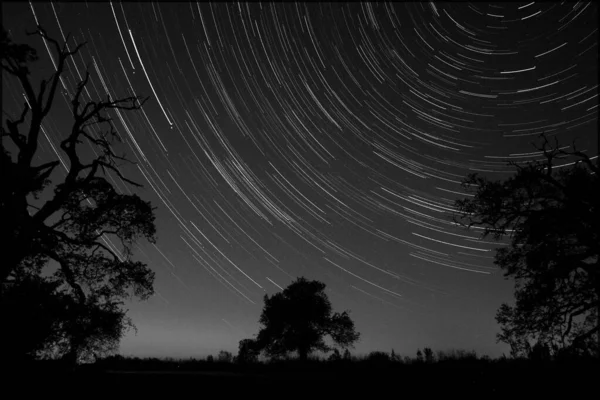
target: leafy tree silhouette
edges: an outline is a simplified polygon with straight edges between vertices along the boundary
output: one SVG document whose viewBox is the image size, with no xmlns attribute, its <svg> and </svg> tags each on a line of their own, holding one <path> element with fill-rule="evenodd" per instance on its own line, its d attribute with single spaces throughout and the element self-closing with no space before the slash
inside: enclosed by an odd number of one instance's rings
<svg viewBox="0 0 600 400">
<path fill-rule="evenodd" d="M 420 349 L 418 349 L 416 355 L 417 356 L 416 359 L 417 362 L 421 362 L 425 361 L 423 359 L 423 354 Z"/>
<path fill-rule="evenodd" d="M 551 351 L 550 346 L 544 343 L 538 341 L 531 349 L 528 355 L 528 358 L 533 361 L 540 362 L 548 362 L 551 358 Z"/>
<path fill-rule="evenodd" d="M 387 353 L 380 351 L 372 351 L 367 355 L 366 360 L 368 362 L 372 364 L 372 365 L 381 366 L 386 366 L 393 360 Z"/>
<path fill-rule="evenodd" d="M 236 360 L 238 363 L 243 364 L 254 363 L 258 361 L 258 357 L 260 354 L 260 348 L 256 340 L 252 339 L 244 339 L 239 342 L 239 347 L 238 354 Z"/>
<path fill-rule="evenodd" d="M 132 260 L 132 246 L 139 239 L 144 238 L 155 243 L 154 208 L 134 194 L 120 194 L 107 179 L 110 172 L 126 183 L 138 187 L 142 186 L 122 175 L 117 162 L 131 162 L 113 151 L 113 146 L 120 138 L 109 117 L 109 111 L 138 111 L 145 101 L 135 96 L 112 100 L 108 95 L 106 100 L 85 100 L 90 74 L 88 69 L 82 81 L 72 88 L 65 87 L 65 95 L 70 95 L 72 125 L 60 140 L 60 150 L 68 165 L 66 176 L 61 182 L 55 170 L 61 163 L 58 158 L 36 166 L 40 136 L 45 118 L 49 115 L 58 89 L 64 82 L 61 77 L 68 59 L 78 53 L 84 43 L 68 48 L 68 38 L 62 46 L 39 26 L 31 35 L 38 35 L 55 50 L 56 72 L 48 79 L 42 79 L 36 93 L 28 65 L 37 60 L 36 50 L 27 45 L 14 43 L 3 28 L 0 40 L 2 69 L 6 79 L 15 78 L 23 88 L 26 100 L 19 118 L 7 117 L 2 127 L 2 149 L 0 157 L 3 184 L 0 189 L 0 239 L 3 244 L 3 259 L 0 265 L 0 292 L 20 283 L 18 275 L 40 276 L 52 260 L 58 268 L 51 276 L 52 284 L 59 284 L 57 291 L 68 299 L 59 320 L 63 337 L 54 351 L 74 362 L 85 352 L 103 351 L 114 346 L 130 322 L 121 308 L 124 299 L 134 297 L 145 299 L 153 294 L 154 273 L 143 263 Z M 84 145 L 94 148 L 95 157 L 86 157 L 82 151 Z M 109 247 L 104 240 L 118 241 L 122 247 Z"/>
<path fill-rule="evenodd" d="M 599 263 L 600 245 L 600 164 L 594 164 L 586 154 L 572 146 L 573 150 L 561 149 L 557 142 L 552 147 L 543 134 L 543 146 L 536 147 L 546 160 L 530 162 L 526 166 L 511 163 L 517 170 L 515 175 L 503 181 L 490 181 L 475 174 L 469 175 L 463 182 L 463 188 L 474 193 L 473 197 L 456 201 L 457 214 L 454 220 L 466 226 L 484 226 L 483 236 L 492 235 L 497 240 L 506 236 L 510 237 L 510 246 L 497 249 L 494 262 L 505 271 L 505 277 L 515 278 L 515 305 L 502 304 L 495 317 L 502 328 L 497 340 L 511 345 L 513 355 L 527 356 L 531 342 L 538 341 L 549 344 L 551 348 L 600 351 L 600 267 Z M 576 159 L 570 164 L 556 165 L 557 160 Z"/>
<path fill-rule="evenodd" d="M 328 357 L 328 361 L 333 362 L 338 362 L 342 360 L 342 356 L 337 348 L 334 348 L 332 354 Z"/>
<path fill-rule="evenodd" d="M 326 285 L 318 281 L 310 281 L 301 276 L 284 290 L 270 297 L 265 294 L 264 301 L 264 307 L 259 321 L 263 328 L 258 332 L 255 349 L 264 350 L 270 357 L 280 357 L 296 351 L 301 361 L 306 361 L 310 353 L 315 350 L 327 352 L 333 349 L 324 342 L 324 337 L 329 336 L 338 347 L 345 348 L 352 347 L 354 342 L 358 340 L 360 335 L 355 331 L 353 322 L 346 311 L 332 314 L 332 306 L 325 292 Z"/>
<path fill-rule="evenodd" d="M 352 357 L 350 352 L 349 349 L 345 349 L 343 354 L 342 357 L 343 360 L 348 362 L 352 360 Z"/>
<path fill-rule="evenodd" d="M 425 362 L 430 364 L 434 362 L 435 361 L 435 357 L 433 352 L 431 348 L 426 347 L 426 348 L 423 349 L 423 353 Z"/>
<path fill-rule="evenodd" d="M 231 363 L 233 360 L 233 354 L 227 351 L 221 350 L 218 354 L 217 359 L 219 362 L 224 363 Z"/>
</svg>

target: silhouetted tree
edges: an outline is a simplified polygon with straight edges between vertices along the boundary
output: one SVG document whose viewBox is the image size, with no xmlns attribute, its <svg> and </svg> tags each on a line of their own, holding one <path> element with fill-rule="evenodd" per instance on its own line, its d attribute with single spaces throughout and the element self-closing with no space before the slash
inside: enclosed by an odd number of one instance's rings
<svg viewBox="0 0 600 400">
<path fill-rule="evenodd" d="M 328 357 L 328 361 L 333 362 L 338 362 L 342 360 L 342 357 L 338 349 L 336 348 L 334 348 L 332 354 Z"/>
<path fill-rule="evenodd" d="M 540 341 L 563 348 L 599 348 L 592 338 L 599 333 L 600 293 L 600 196 L 599 163 L 594 164 L 586 154 L 574 148 L 570 151 L 558 146 L 550 146 L 544 135 L 544 144 L 538 149 L 546 160 L 530 162 L 524 166 L 512 163 L 517 169 L 515 175 L 503 181 L 490 181 L 473 173 L 462 183 L 465 189 L 474 193 L 473 197 L 456 201 L 457 221 L 469 227 L 475 225 L 484 227 L 483 236 L 491 235 L 496 239 L 510 237 L 510 246 L 496 250 L 495 262 L 505 271 L 505 276 L 514 278 L 516 303 L 513 307 L 503 303 L 495 316 L 502 329 L 497 340 L 510 344 L 514 354 L 526 355 L 532 341 Z M 557 166 L 556 160 L 575 158 L 574 163 Z"/>
<path fill-rule="evenodd" d="M 233 359 L 233 357 L 232 353 L 227 351 L 222 350 L 218 353 L 217 360 L 220 362 L 227 363 L 231 363 Z"/>
<path fill-rule="evenodd" d="M 124 311 L 114 304 L 94 302 L 91 297 L 83 308 L 73 297 L 60 290 L 61 281 L 35 275 L 19 276 L 5 285 L 5 289 L 0 295 L 0 314 L 6 327 L 0 331 L 0 341 L 3 347 L 3 361 L 12 363 L 22 361 L 32 360 L 38 357 L 49 358 L 63 357 L 70 365 L 79 360 L 92 360 L 96 357 L 111 354 L 117 350 L 120 338 L 131 324 Z"/>
<path fill-rule="evenodd" d="M 63 357 L 70 365 L 82 360 L 93 361 L 97 358 L 113 354 L 117 351 L 121 339 L 129 328 L 134 328 L 133 324 L 121 307 L 119 302 L 98 302 L 91 295 L 83 305 L 76 301 L 71 301 L 67 308 L 62 314 L 63 320 L 61 326 L 62 339 L 48 352 L 56 357 Z"/>
<path fill-rule="evenodd" d="M 371 363 L 377 365 L 386 365 L 391 361 L 390 357 L 387 353 L 380 351 L 372 351 L 367 355 L 366 360 Z"/>
<path fill-rule="evenodd" d="M 545 362 L 550 361 L 551 357 L 551 350 L 549 345 L 545 343 L 538 341 L 531 349 L 528 355 L 528 358 L 533 361 L 540 362 Z"/>
<path fill-rule="evenodd" d="M 256 340 L 252 339 L 244 339 L 239 342 L 239 347 L 238 354 L 236 359 L 238 363 L 243 364 L 254 363 L 258 361 L 258 357 L 261 351 L 259 346 Z"/>
<path fill-rule="evenodd" d="M 424 359 L 426 363 L 433 363 L 435 360 L 434 354 L 431 348 L 426 347 L 423 350 Z"/>
<path fill-rule="evenodd" d="M 425 361 L 423 359 L 423 354 L 420 349 L 418 349 L 416 355 L 417 356 L 416 360 L 417 362 L 421 362 Z"/>
<path fill-rule="evenodd" d="M 116 162 L 129 160 L 114 153 L 113 146 L 120 138 L 107 112 L 139 110 L 144 102 L 134 96 L 113 100 L 108 94 L 106 100 L 85 98 L 90 75 L 86 70 L 85 77 L 73 88 L 68 87 L 62 77 L 67 60 L 76 54 L 84 44 L 68 48 L 68 36 L 63 47 L 39 26 L 37 31 L 28 35 L 38 35 L 53 47 L 56 71 L 50 78 L 40 80 L 38 92 L 34 89 L 28 64 L 37 60 L 36 51 L 27 45 L 13 43 L 4 28 L 0 39 L 3 79 L 15 78 L 23 89 L 26 100 L 19 118 L 7 117 L 2 127 L 2 149 L 0 156 L 2 179 L 0 190 L 0 239 L 3 245 L 2 262 L 0 266 L 0 291 L 16 281 L 19 274 L 41 275 L 44 268 L 52 262 L 59 268 L 52 275 L 53 282 L 60 283 L 60 294 L 71 298 L 61 317 L 64 337 L 60 347 L 61 351 L 75 361 L 80 354 L 91 349 L 102 350 L 112 347 L 128 322 L 121 308 L 122 300 L 133 296 L 144 300 L 153 294 L 154 273 L 143 263 L 132 260 L 132 246 L 140 238 L 155 242 L 154 212 L 150 204 L 134 194 L 120 194 L 107 179 L 110 172 L 123 181 L 137 187 L 142 186 L 122 175 Z M 70 99 L 72 124 L 60 139 L 60 150 L 67 165 L 66 177 L 59 182 L 55 169 L 62 163 L 58 158 L 38 165 L 40 135 L 45 119 L 50 113 L 57 91 L 61 85 Z M 89 144 L 93 149 L 93 157 L 85 157 L 81 149 Z M 121 248 L 113 242 L 116 238 Z"/>
<path fill-rule="evenodd" d="M 355 332 L 354 325 L 347 312 L 337 313 L 332 313 L 331 304 L 324 290 L 326 285 L 318 281 L 310 281 L 300 277 L 289 285 L 285 290 L 270 297 L 265 294 L 264 301 L 264 307 L 259 322 L 263 326 L 257 337 L 257 342 L 260 349 L 265 351 L 270 357 L 277 357 L 296 351 L 301 361 L 305 361 L 310 353 L 315 350 L 327 352 L 332 349 L 324 341 L 326 335 L 330 337 L 336 345 L 342 348 L 352 347 L 353 343 L 359 339 L 359 333 Z"/>
<path fill-rule="evenodd" d="M 342 359 L 345 361 L 351 361 L 352 359 L 351 353 L 350 353 L 349 349 L 345 349 L 343 354 Z"/>
</svg>

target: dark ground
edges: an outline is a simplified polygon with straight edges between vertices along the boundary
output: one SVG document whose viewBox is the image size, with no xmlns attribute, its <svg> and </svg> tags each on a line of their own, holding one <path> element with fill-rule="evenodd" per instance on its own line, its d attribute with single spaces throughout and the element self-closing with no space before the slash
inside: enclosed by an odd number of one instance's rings
<svg viewBox="0 0 600 400">
<path fill-rule="evenodd" d="M 362 366 L 358 368 L 329 367 L 326 371 L 316 372 L 312 369 L 294 371 L 284 368 L 267 371 L 224 371 L 214 370 L 192 371 L 101 371 L 90 368 L 82 368 L 74 372 L 66 372 L 56 368 L 35 371 L 31 370 L 11 371 L 3 387 L 17 389 L 12 396 L 3 398 L 28 398 L 32 395 L 41 395 L 52 398 L 150 398 L 181 396 L 188 398 L 230 398 L 241 396 L 247 398 L 263 397 L 319 398 L 364 398 L 366 393 L 369 398 L 410 397 L 450 396 L 459 398 L 463 396 L 486 398 L 527 397 L 536 399 L 551 398 L 577 399 L 590 396 L 599 386 L 600 370 L 597 363 L 581 365 L 530 364 L 518 366 L 512 365 L 446 365 Z"/>
</svg>

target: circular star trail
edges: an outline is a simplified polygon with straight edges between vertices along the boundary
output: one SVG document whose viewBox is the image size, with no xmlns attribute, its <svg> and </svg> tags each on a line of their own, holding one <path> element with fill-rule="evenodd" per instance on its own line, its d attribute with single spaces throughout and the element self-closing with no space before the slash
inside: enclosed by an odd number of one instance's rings
<svg viewBox="0 0 600 400">
<path fill-rule="evenodd" d="M 33 73 L 46 76 L 53 72 L 51 53 L 39 37 L 26 39 L 23 26 L 33 29 L 38 22 L 59 41 L 71 33 L 70 45 L 88 43 L 68 65 L 54 111 L 45 122 L 40 159 L 62 157 L 57 145 L 68 124 L 68 101 L 88 65 L 91 75 L 85 100 L 142 95 L 152 97 L 142 112 L 111 115 L 124 142 L 116 146 L 137 163 L 121 167 L 125 175 L 144 184 L 137 193 L 157 207 L 158 244 L 139 243 L 136 256 L 157 271 L 156 294 L 149 302 L 130 306 L 140 334 L 125 339 L 123 351 L 139 354 L 185 355 L 237 348 L 237 341 L 255 333 L 263 295 L 275 293 L 300 275 L 326 282 L 335 309 L 350 309 L 363 338 L 357 350 L 394 349 L 410 353 L 418 347 L 464 347 L 496 355 L 503 348 L 495 344 L 494 310 L 513 293 L 492 263 L 494 248 L 503 244 L 480 239 L 478 231 L 464 231 L 452 223 L 453 201 L 464 196 L 460 183 L 467 173 L 478 172 L 495 179 L 505 179 L 513 170 L 506 161 L 525 162 L 541 158 L 533 144 L 541 133 L 597 157 L 598 69 L 598 8 L 594 2 L 454 3 L 120 3 L 61 3 L 6 4 L 3 22 L 15 40 L 30 41 L 41 57 Z M 16 82 L 4 82 L 3 109 L 16 116 L 23 102 L 23 92 Z M 115 186 L 124 193 L 135 190 L 111 174 Z"/>
</svg>

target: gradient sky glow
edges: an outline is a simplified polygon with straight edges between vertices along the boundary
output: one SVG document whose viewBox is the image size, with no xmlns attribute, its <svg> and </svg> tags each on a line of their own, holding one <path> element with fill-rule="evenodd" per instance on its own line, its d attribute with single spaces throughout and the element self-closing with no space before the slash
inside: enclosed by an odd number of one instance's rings
<svg viewBox="0 0 600 400">
<path fill-rule="evenodd" d="M 500 303 L 512 300 L 513 286 L 492 263 L 496 243 L 454 226 L 450 219 L 454 199 L 462 197 L 461 180 L 467 173 L 476 171 L 495 179 L 507 178 L 513 169 L 506 166 L 507 160 L 528 161 L 540 156 L 530 144 L 543 131 L 567 147 L 576 138 L 577 148 L 595 157 L 598 151 L 598 4 L 591 2 L 419 3 L 260 3 L 48 3 L 3 3 L 3 24 L 17 42 L 28 42 L 37 49 L 41 60 L 33 67 L 34 75 L 47 77 L 54 71 L 46 48 L 40 37 L 26 37 L 23 31 L 35 29 L 36 19 L 58 40 L 69 32 L 77 43 L 89 43 L 68 65 L 63 87 L 45 124 L 39 161 L 57 157 L 54 150 L 68 123 L 68 99 L 88 63 L 91 74 L 86 100 L 135 94 L 152 96 L 143 112 L 112 115 L 124 142 L 117 147 L 138 163 L 122 169 L 126 176 L 145 185 L 138 193 L 157 207 L 158 245 L 140 243 L 135 254 L 156 272 L 156 295 L 147 302 L 127 305 L 139 332 L 123 339 L 121 353 L 143 356 L 197 357 L 222 350 L 237 351 L 237 341 L 257 333 L 263 295 L 275 293 L 299 275 L 325 282 L 335 310 L 349 309 L 362 338 L 354 351 L 391 350 L 410 356 L 425 345 L 436 350 L 463 348 L 499 357 L 508 347 L 494 343 L 498 328 L 493 316 Z M 3 111 L 16 116 L 23 103 L 23 93 L 16 81 L 3 81 Z M 120 191 L 134 190 L 113 177 Z"/>
</svg>

